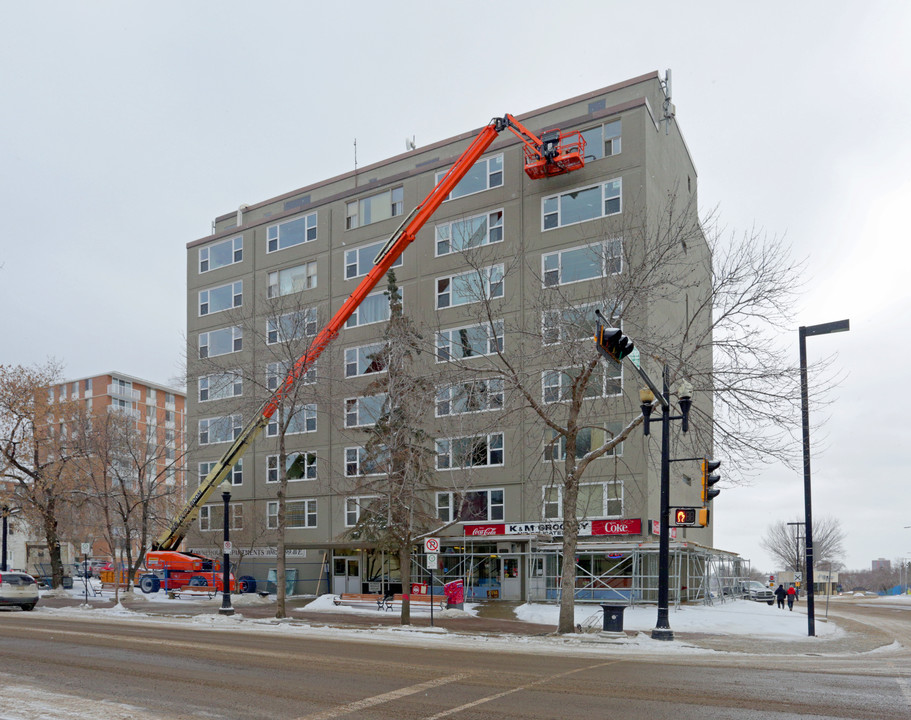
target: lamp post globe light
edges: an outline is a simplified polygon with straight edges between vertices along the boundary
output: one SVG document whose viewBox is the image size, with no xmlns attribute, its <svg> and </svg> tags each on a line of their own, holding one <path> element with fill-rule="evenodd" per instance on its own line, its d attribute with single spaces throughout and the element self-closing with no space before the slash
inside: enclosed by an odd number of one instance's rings
<svg viewBox="0 0 911 720">
<path fill-rule="evenodd" d="M 224 509 L 223 518 L 223 562 L 222 566 L 223 574 L 222 580 L 223 584 L 222 604 L 219 610 L 219 614 L 224 615 L 234 615 L 234 610 L 231 603 L 230 584 L 230 556 L 231 548 L 229 526 L 229 503 L 231 495 L 230 491 L 231 487 L 230 483 L 226 480 L 219 486 L 222 491 L 222 496 Z"/>
</svg>

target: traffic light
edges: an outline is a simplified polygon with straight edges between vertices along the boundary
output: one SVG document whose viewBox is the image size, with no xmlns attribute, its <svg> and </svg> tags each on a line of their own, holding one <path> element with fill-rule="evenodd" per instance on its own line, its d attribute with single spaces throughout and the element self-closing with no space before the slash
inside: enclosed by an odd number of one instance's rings
<svg viewBox="0 0 911 720">
<path fill-rule="evenodd" d="M 720 494 L 721 490 L 712 486 L 721 480 L 719 475 L 713 473 L 721 466 L 721 461 L 714 461 L 703 457 L 702 464 L 702 501 L 705 503 L 711 501 Z"/>
<path fill-rule="evenodd" d="M 627 336 L 623 335 L 620 329 L 605 327 L 599 323 L 596 330 L 595 338 L 599 352 L 606 358 L 619 362 L 633 351 L 635 345 Z"/>
</svg>

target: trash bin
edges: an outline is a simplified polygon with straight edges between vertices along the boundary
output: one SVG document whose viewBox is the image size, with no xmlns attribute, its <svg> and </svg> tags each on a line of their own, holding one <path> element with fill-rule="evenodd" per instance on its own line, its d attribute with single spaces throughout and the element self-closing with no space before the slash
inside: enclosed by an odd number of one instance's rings
<svg viewBox="0 0 911 720">
<path fill-rule="evenodd" d="M 600 604 L 603 611 L 603 632 L 623 632 L 623 613 L 626 606 L 622 605 L 618 605 Z"/>
</svg>

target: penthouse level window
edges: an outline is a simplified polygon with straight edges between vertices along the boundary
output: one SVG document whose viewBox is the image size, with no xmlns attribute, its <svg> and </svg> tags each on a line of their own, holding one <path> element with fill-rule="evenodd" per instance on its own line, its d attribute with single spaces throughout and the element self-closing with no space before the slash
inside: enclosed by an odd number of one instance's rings
<svg viewBox="0 0 911 720">
<path fill-rule="evenodd" d="M 587 160 L 598 159 L 620 154 L 621 150 L 621 136 L 622 128 L 620 119 L 583 131 L 582 135 L 586 142 L 585 154 Z"/>
</svg>

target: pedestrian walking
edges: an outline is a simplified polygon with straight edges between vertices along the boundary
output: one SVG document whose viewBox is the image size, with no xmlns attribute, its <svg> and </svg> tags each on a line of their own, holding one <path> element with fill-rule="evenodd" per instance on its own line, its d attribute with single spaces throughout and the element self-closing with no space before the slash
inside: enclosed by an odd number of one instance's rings
<svg viewBox="0 0 911 720">
<path fill-rule="evenodd" d="M 795 588 L 792 584 L 787 591 L 787 603 L 789 611 L 793 611 L 793 606 L 796 599 L 797 593 Z"/>
<path fill-rule="evenodd" d="M 778 588 L 774 592 L 777 599 L 777 607 L 780 609 L 784 609 L 785 602 L 785 598 L 788 592 L 784 589 L 782 584 L 779 584 Z"/>
</svg>

